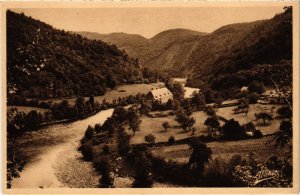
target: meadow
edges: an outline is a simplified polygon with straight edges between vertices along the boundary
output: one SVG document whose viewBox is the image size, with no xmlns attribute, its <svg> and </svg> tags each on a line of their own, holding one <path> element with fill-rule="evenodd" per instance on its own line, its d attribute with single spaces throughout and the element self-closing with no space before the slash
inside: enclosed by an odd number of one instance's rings
<svg viewBox="0 0 300 195">
<path fill-rule="evenodd" d="M 152 83 L 148 84 L 143 83 L 141 84 L 131 84 L 118 86 L 117 88 L 106 92 L 105 95 L 101 96 L 95 96 L 94 99 L 100 103 L 104 102 L 102 101 L 104 100 L 111 103 L 113 100 L 117 100 L 119 98 L 124 98 L 130 96 L 134 96 L 138 94 L 146 94 L 151 91 L 151 90 L 156 88 L 160 88 L 164 86 L 164 83 L 160 82 L 156 83 Z M 62 99 L 49 99 L 44 101 L 51 101 L 54 103 L 58 103 L 62 101 Z M 70 105 L 74 105 L 75 103 L 76 98 L 69 98 L 71 99 L 67 99 Z M 89 97 L 85 97 L 85 101 L 88 100 Z"/>
<path fill-rule="evenodd" d="M 274 142 L 272 142 L 272 137 L 263 137 L 265 138 L 253 139 L 242 140 L 236 141 L 223 141 L 213 142 L 207 143 L 207 146 L 211 148 L 212 152 L 212 159 L 216 158 L 216 157 L 228 160 L 234 155 L 240 155 L 245 159 L 249 153 L 254 153 L 255 157 L 258 161 L 263 162 L 267 160 L 270 156 L 275 155 L 283 157 L 288 155 L 289 153 L 288 149 L 276 149 L 274 146 Z M 156 147 L 152 149 L 152 155 L 163 157 L 166 161 L 171 160 L 179 162 L 184 163 L 188 162 L 192 152 L 188 144 L 182 144 L 178 145 L 174 145 L 162 147 Z"/>
<path fill-rule="evenodd" d="M 140 131 L 136 132 L 135 136 L 132 136 L 130 143 L 133 144 L 145 143 L 144 137 L 149 134 L 155 135 L 156 142 L 167 142 L 170 136 L 172 136 L 177 140 L 184 139 L 190 137 L 203 135 L 209 133 L 208 127 L 204 125 L 205 120 L 209 117 L 205 112 L 201 111 L 196 111 L 198 112 L 193 112 L 191 116 L 196 120 L 194 126 L 196 129 L 195 133 L 193 136 L 191 131 L 187 131 L 183 130 L 175 120 L 175 116 L 169 115 L 165 117 L 157 117 L 153 118 L 147 117 L 141 117 Z M 251 122 L 265 135 L 271 134 L 277 131 L 279 127 L 281 120 L 278 119 L 278 115 L 276 112 L 280 105 L 268 105 L 254 104 L 250 106 L 249 112 L 246 117 L 245 113 L 234 114 L 234 110 L 235 106 L 230 107 L 218 108 L 217 113 L 218 116 L 221 116 L 229 120 L 233 118 L 238 121 L 242 125 Z M 273 115 L 274 120 L 266 122 L 266 125 L 264 125 L 262 120 L 256 120 L 255 114 L 260 112 L 265 112 L 269 113 Z M 166 130 L 162 126 L 162 122 L 168 122 L 171 127 Z M 160 113 L 164 114 L 166 111 L 162 112 L 156 112 L 154 114 Z M 221 126 L 225 122 L 220 121 L 219 121 Z M 129 134 L 134 134 L 129 131 Z M 152 115 L 154 112 L 150 112 Z"/>
</svg>

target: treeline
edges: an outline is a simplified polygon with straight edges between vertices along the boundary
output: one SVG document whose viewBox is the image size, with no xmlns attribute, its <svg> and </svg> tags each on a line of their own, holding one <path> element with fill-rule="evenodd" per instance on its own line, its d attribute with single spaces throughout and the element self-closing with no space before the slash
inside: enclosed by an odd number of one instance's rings
<svg viewBox="0 0 300 195">
<path fill-rule="evenodd" d="M 108 88 L 114 88 L 120 84 L 126 83 L 152 82 L 156 76 L 147 70 L 142 70 L 137 60 L 130 57 L 123 51 L 119 50 L 115 45 L 110 45 L 99 40 L 90 40 L 77 34 L 55 29 L 51 26 L 40 21 L 24 15 L 15 13 L 11 11 L 7 11 L 7 73 L 8 95 L 15 93 L 24 97 L 37 98 L 52 98 L 61 97 L 88 96 L 92 95 L 96 96 L 104 94 Z"/>
<path fill-rule="evenodd" d="M 210 68 L 203 69 L 199 68 L 202 72 L 202 75 L 195 71 L 197 74 L 192 75 L 189 79 L 187 85 L 202 88 L 210 88 L 222 92 L 227 98 L 231 97 L 231 92 L 244 86 L 250 85 L 252 81 L 263 81 L 265 85 L 274 85 L 268 78 L 260 78 L 258 74 L 257 75 L 259 65 L 269 65 L 275 69 L 279 66 L 284 67 L 289 74 L 292 75 L 292 49 L 292 7 L 285 7 L 284 12 L 275 16 L 271 19 L 262 22 L 246 34 L 246 36 L 237 43 L 231 49 L 223 51 L 212 64 Z"/>
</svg>

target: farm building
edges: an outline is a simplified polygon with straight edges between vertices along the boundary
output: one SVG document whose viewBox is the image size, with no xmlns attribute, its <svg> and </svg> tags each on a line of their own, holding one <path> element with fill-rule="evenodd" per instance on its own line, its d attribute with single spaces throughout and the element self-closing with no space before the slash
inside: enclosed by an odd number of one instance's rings
<svg viewBox="0 0 300 195">
<path fill-rule="evenodd" d="M 240 92 L 248 92 L 248 87 L 247 86 L 243 86 L 240 90 Z"/>
<path fill-rule="evenodd" d="M 237 99 L 233 99 L 231 100 L 226 100 L 222 102 L 221 107 L 224 107 L 235 106 L 239 104 L 239 101 Z"/>
<path fill-rule="evenodd" d="M 196 88 L 184 87 L 185 92 L 184 93 L 184 97 L 185 99 L 189 99 L 193 97 L 194 95 L 195 94 L 200 92 L 200 89 Z"/>
<path fill-rule="evenodd" d="M 257 102 L 263 104 L 277 103 L 280 104 L 285 103 L 284 94 L 279 93 L 275 90 L 274 89 L 272 90 L 268 90 L 264 92 L 258 100 Z M 287 95 L 287 97 L 291 95 L 291 93 L 289 90 L 285 95 L 286 97 Z"/>
<path fill-rule="evenodd" d="M 146 99 L 149 100 L 156 100 L 162 103 L 164 103 L 168 102 L 169 99 L 173 99 L 173 95 L 165 86 L 164 88 L 154 89 L 149 92 L 146 96 Z"/>
<path fill-rule="evenodd" d="M 184 88 L 185 84 L 186 86 L 187 78 L 172 78 L 171 81 L 173 83 L 177 83 L 175 82 L 180 83 Z"/>
</svg>

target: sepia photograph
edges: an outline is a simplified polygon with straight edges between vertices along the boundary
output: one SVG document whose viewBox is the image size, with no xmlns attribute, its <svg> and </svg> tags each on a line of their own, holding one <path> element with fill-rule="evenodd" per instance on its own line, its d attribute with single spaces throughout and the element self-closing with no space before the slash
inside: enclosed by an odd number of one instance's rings
<svg viewBox="0 0 300 195">
<path fill-rule="evenodd" d="M 30 191 L 39 193 L 73 189 L 93 189 L 95 193 L 101 193 L 104 188 L 132 190 L 136 188 L 163 190 L 155 192 L 172 193 L 168 190 L 185 189 L 204 190 L 228 189 L 229 193 L 236 188 L 240 190 L 270 190 L 265 192 L 295 192 L 298 188 L 298 135 L 298 119 L 299 50 L 299 23 L 299 5 L 295 3 L 260 4 L 224 3 L 207 4 L 203 3 L 167 4 L 131 4 L 80 4 L 40 4 L 29 3 L 2 6 L 2 75 L 5 79 L 2 88 L 2 151 L 3 173 L 2 187 L 9 193 Z"/>
</svg>

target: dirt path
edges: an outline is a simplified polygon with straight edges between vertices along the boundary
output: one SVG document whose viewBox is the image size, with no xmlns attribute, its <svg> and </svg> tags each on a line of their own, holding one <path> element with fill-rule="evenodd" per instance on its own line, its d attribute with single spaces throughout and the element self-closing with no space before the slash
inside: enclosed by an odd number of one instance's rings
<svg viewBox="0 0 300 195">
<path fill-rule="evenodd" d="M 17 178 L 12 181 L 12 188 L 47 188 L 70 187 L 76 188 L 89 187 L 97 187 L 99 178 L 94 171 L 91 163 L 83 161 L 81 153 L 77 151 L 80 139 L 82 138 L 88 125 L 94 126 L 97 122 L 102 124 L 106 119 L 112 115 L 114 109 L 111 109 L 102 111 L 97 114 L 86 119 L 67 124 L 68 125 L 54 125 L 40 130 L 36 132 L 28 133 L 25 137 L 22 144 L 24 152 L 36 152 L 38 153 L 32 161 L 26 165 L 24 170 L 20 173 L 20 178 Z M 57 140 L 62 140 L 59 142 L 55 141 Z"/>
</svg>

